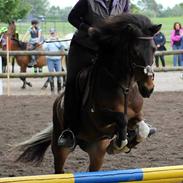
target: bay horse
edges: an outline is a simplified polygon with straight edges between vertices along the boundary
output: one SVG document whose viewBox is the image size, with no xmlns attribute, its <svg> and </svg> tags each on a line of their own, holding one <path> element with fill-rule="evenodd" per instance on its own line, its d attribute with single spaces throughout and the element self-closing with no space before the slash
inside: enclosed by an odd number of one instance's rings
<svg viewBox="0 0 183 183">
<path fill-rule="evenodd" d="M 1 56 L 2 58 L 2 71 L 4 74 L 7 70 L 7 67 L 6 69 L 7 65 L 7 60 L 6 56 Z M 6 40 L 6 34 L 3 33 L 1 36 L 0 43 L 0 47 L 2 50 L 6 50 L 6 44 L 2 42 L 4 41 L 2 40 Z M 15 59 L 16 58 L 12 57 L 12 62 L 11 60 L 12 65 L 12 69 L 11 72 L 14 73 Z"/>
<path fill-rule="evenodd" d="M 80 109 L 80 115 L 81 119 L 78 125 L 79 133 L 75 138 L 75 143 L 71 149 L 59 147 L 58 142 L 60 135 L 63 131 L 65 125 L 63 116 L 64 112 L 64 92 L 55 100 L 53 107 L 53 124 L 28 140 L 17 145 L 23 152 L 16 160 L 27 162 L 40 162 L 47 148 L 51 144 L 54 160 L 55 173 L 64 173 L 64 164 L 69 154 L 74 151 L 76 145 L 79 145 L 81 149 L 87 152 L 90 160 L 88 170 L 91 171 L 98 171 L 101 167 L 106 153 L 113 154 L 123 152 L 128 152 L 139 143 L 149 136 L 149 132 L 144 124 L 144 117 L 142 112 L 143 104 L 143 97 L 149 97 L 153 91 L 154 87 L 154 73 L 152 67 L 154 55 L 156 48 L 152 37 L 160 30 L 161 25 L 153 25 L 147 16 L 131 14 L 122 14 L 122 15 L 111 17 L 107 19 L 101 24 L 93 28 L 90 33 L 91 38 L 97 43 L 99 47 L 98 56 L 95 63 L 90 67 L 82 71 L 78 76 L 76 80 L 78 90 L 77 94 L 81 95 L 83 99 Z"/>
<path fill-rule="evenodd" d="M 28 43 L 23 42 L 18 39 L 13 35 L 15 35 L 16 27 L 14 23 L 10 23 L 8 29 L 7 34 L 9 37 L 10 46 L 10 50 L 14 51 L 21 50 L 19 51 L 25 50 L 27 49 L 27 45 Z M 15 56 L 17 64 L 20 66 L 20 72 L 26 72 L 27 70 L 28 65 L 31 59 L 31 56 L 25 55 L 27 56 L 22 56 L 16 55 L 18 56 Z M 46 57 L 44 56 L 38 56 L 37 59 L 37 64 L 33 67 L 36 68 L 42 69 L 42 67 L 46 65 Z M 25 77 L 24 77 L 19 78 L 23 81 L 22 89 L 25 89 L 27 85 L 31 87 L 32 87 L 32 84 L 29 82 L 27 82 Z M 37 44 L 35 48 L 37 50 L 43 50 L 42 44 Z"/>
</svg>

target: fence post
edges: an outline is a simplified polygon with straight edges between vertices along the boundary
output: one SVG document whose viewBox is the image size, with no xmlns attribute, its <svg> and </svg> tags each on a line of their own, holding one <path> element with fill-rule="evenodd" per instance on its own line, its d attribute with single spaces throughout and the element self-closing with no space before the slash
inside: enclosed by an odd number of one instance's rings
<svg viewBox="0 0 183 183">
<path fill-rule="evenodd" d="M 7 53 L 7 95 L 10 96 L 10 57 L 9 50 L 10 52 L 9 48 L 10 44 L 9 45 L 10 41 L 9 43 L 9 37 L 7 36 L 6 48 L 8 49 L 6 49 Z"/>
<path fill-rule="evenodd" d="M 0 95 L 3 95 L 3 83 L 1 78 L 0 81 Z M 2 57 L 0 55 L 0 73 L 2 73 Z"/>
</svg>

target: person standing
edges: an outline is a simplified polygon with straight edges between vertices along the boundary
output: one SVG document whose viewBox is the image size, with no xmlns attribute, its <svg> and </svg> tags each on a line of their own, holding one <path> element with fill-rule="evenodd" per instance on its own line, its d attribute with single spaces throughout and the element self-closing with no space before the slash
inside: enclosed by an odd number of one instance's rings
<svg viewBox="0 0 183 183">
<path fill-rule="evenodd" d="M 171 33 L 171 45 L 173 49 L 173 50 L 177 50 L 181 49 L 181 41 L 183 34 L 183 30 L 181 24 L 179 22 L 175 22 L 173 28 L 172 32 Z M 182 66 L 181 60 L 181 56 L 180 54 L 178 55 L 174 55 L 173 58 L 173 66 Z"/>
<path fill-rule="evenodd" d="M 166 50 L 165 43 L 166 45 L 166 40 L 165 35 L 161 32 L 159 31 L 154 37 L 154 41 L 156 45 L 158 51 L 164 51 Z M 160 55 L 162 56 L 155 56 L 155 61 L 156 67 L 159 67 L 159 58 L 161 61 L 161 63 L 164 68 L 165 66 L 165 62 L 164 55 Z"/>
<path fill-rule="evenodd" d="M 64 55 L 64 46 L 58 40 L 58 38 L 55 29 L 51 28 L 53 29 L 50 29 L 50 37 L 48 41 L 45 46 L 45 50 L 50 51 L 61 51 Z M 62 68 L 61 63 L 61 56 L 47 56 L 47 63 L 49 72 L 61 72 Z M 48 77 L 50 84 L 51 92 L 54 92 L 54 77 Z M 57 90 L 59 94 L 61 90 L 61 78 L 59 75 L 57 78 Z"/>
</svg>

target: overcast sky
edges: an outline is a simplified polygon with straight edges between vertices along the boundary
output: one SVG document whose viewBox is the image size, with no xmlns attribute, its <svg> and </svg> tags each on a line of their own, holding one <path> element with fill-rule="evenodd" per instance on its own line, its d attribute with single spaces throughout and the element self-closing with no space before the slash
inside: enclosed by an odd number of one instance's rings
<svg viewBox="0 0 183 183">
<path fill-rule="evenodd" d="M 78 1 L 76 0 L 49 0 L 49 1 L 51 5 L 60 6 L 62 8 L 69 6 L 74 6 L 74 4 Z M 172 7 L 176 4 L 178 4 L 182 2 L 183 2 L 183 0 L 157 0 L 155 1 L 159 4 L 161 4 L 165 7 Z"/>
</svg>

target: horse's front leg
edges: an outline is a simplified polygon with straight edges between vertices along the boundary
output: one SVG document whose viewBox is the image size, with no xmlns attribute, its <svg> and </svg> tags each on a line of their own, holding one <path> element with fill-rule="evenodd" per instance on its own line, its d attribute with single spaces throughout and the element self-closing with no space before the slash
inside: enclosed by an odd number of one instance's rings
<svg viewBox="0 0 183 183">
<path fill-rule="evenodd" d="M 87 152 L 89 156 L 90 162 L 88 169 L 88 171 L 92 172 L 93 171 L 99 171 L 101 169 L 104 159 L 104 155 L 105 157 L 106 150 L 110 142 L 109 138 L 104 140 L 100 140 L 102 141 L 97 142 L 95 146 L 92 146 L 92 148 L 88 149 Z"/>
<path fill-rule="evenodd" d="M 126 149 L 125 149 L 128 142 L 127 137 L 127 128 L 128 122 L 127 118 L 124 114 L 123 112 L 116 112 L 112 110 L 108 109 L 104 109 L 99 111 L 100 117 L 102 121 L 107 123 L 112 122 L 116 123 L 116 129 L 114 133 L 116 134 L 116 136 L 111 142 L 107 151 L 108 151 L 108 153 L 112 154 L 116 153 L 114 151 L 120 152 L 121 151 L 126 151 Z"/>
<path fill-rule="evenodd" d="M 12 73 L 14 73 L 15 60 L 15 57 L 13 57 L 12 60 Z"/>
</svg>

